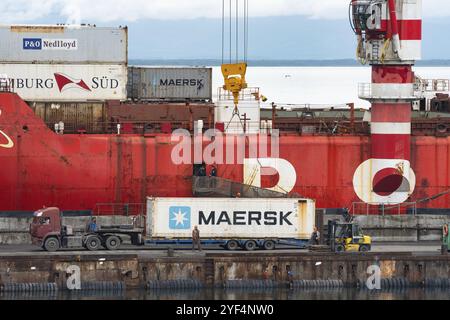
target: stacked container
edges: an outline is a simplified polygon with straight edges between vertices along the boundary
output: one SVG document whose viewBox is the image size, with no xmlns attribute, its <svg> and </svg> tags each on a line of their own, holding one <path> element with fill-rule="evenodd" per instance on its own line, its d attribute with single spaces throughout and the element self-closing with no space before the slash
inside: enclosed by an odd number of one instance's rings
<svg viewBox="0 0 450 320">
<path fill-rule="evenodd" d="M 140 101 L 157 101 L 162 100 L 174 102 L 195 101 L 212 101 L 212 68 L 198 67 L 130 67 L 128 71 L 128 98 Z"/>
<path fill-rule="evenodd" d="M 115 100 L 123 100 L 127 99 L 126 92 L 128 56 L 127 52 L 128 36 L 127 27 L 111 28 L 97 27 L 88 25 L 78 26 L 57 25 L 45 26 L 0 26 L 0 75 L 10 81 L 14 91 L 26 101 L 62 102 L 66 101 L 77 102 Z"/>
</svg>

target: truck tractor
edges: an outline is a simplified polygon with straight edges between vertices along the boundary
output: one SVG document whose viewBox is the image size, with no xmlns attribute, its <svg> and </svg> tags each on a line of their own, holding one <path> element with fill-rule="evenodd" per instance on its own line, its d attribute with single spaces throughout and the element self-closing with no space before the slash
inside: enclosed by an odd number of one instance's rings
<svg viewBox="0 0 450 320">
<path fill-rule="evenodd" d="M 119 248 L 125 237 L 130 238 L 133 245 L 139 245 L 143 244 L 143 236 L 144 228 L 135 227 L 136 221 L 131 225 L 122 225 L 100 226 L 94 231 L 80 230 L 76 230 L 71 226 L 62 225 L 62 220 L 61 211 L 57 208 L 53 207 L 41 209 L 35 212 L 33 220 L 30 226 L 30 232 L 33 244 L 37 245 L 48 251 L 53 252 L 63 248 L 85 248 L 91 251 L 99 250 L 103 247 L 108 250 L 115 250 Z"/>
</svg>

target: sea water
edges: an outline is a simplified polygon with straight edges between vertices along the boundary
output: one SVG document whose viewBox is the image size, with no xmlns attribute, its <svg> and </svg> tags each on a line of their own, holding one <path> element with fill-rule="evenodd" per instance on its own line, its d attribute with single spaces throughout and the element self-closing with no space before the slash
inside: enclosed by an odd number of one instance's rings
<svg viewBox="0 0 450 320">
<path fill-rule="evenodd" d="M 249 67 L 247 71 L 247 81 L 250 87 L 259 87 L 262 93 L 268 100 L 265 106 L 269 106 L 273 102 L 280 106 L 295 105 L 309 105 L 313 107 L 336 106 L 343 105 L 354 102 L 356 108 L 368 108 L 371 104 L 358 98 L 358 83 L 371 83 L 371 70 L 369 66 L 364 67 Z M 417 75 L 424 79 L 450 79 L 450 67 L 418 67 L 413 69 Z M 213 67 L 213 98 L 217 100 L 217 88 L 223 85 L 223 78 L 219 67 Z"/>
</svg>

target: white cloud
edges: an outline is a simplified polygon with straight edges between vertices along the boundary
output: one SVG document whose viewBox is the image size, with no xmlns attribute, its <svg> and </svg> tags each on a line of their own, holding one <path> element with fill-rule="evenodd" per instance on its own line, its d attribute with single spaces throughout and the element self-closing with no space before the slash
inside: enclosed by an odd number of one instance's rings
<svg viewBox="0 0 450 320">
<path fill-rule="evenodd" d="M 62 22 L 74 23 L 79 21 L 88 22 L 128 22 L 143 19 L 175 19 L 216 18 L 221 17 L 222 0 L 2 0 L 2 9 L 0 13 L 0 18 L 4 23 L 29 22 L 50 16 L 58 16 Z M 254 17 L 296 15 L 303 15 L 311 18 L 324 19 L 346 19 L 349 0 L 249 0 L 250 6 L 250 15 Z M 443 17 L 450 16 L 450 0 L 423 0 L 423 9 L 425 17 Z M 225 0 L 228 6 L 229 0 Z"/>
</svg>

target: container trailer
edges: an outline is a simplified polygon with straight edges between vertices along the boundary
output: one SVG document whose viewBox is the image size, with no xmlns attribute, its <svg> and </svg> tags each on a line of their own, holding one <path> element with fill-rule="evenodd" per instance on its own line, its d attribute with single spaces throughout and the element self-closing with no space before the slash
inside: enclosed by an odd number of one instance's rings
<svg viewBox="0 0 450 320">
<path fill-rule="evenodd" d="M 305 247 L 313 230 L 315 218 L 315 201 L 307 199 L 288 198 L 284 199 L 204 198 L 148 198 L 145 220 L 139 216 L 133 217 L 133 224 L 125 225 L 99 225 L 96 231 L 76 230 L 70 226 L 63 226 L 61 216 L 61 211 L 57 208 L 46 208 L 36 211 L 30 229 L 33 244 L 37 245 L 48 251 L 55 251 L 61 248 L 85 248 L 92 251 L 98 250 L 103 247 L 109 250 L 118 249 L 125 239 L 129 238 L 132 245 L 140 246 L 145 245 L 173 245 L 192 244 L 192 231 L 195 225 L 200 231 L 200 237 L 202 245 L 218 245 L 228 250 L 235 250 L 241 248 L 248 251 L 258 249 L 273 250 L 278 245 L 286 245 L 300 247 Z"/>
</svg>

